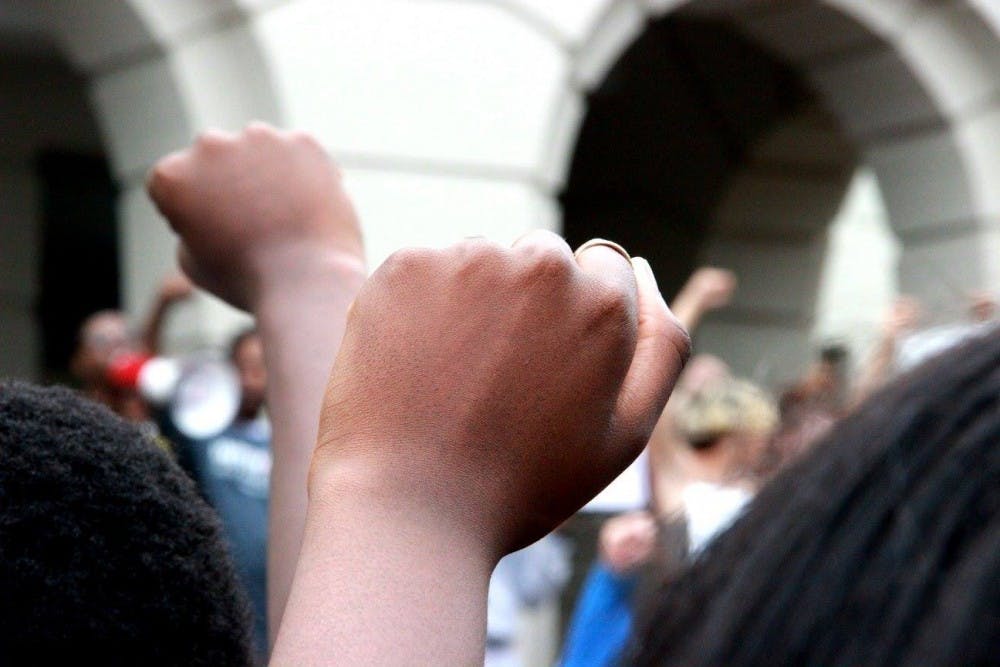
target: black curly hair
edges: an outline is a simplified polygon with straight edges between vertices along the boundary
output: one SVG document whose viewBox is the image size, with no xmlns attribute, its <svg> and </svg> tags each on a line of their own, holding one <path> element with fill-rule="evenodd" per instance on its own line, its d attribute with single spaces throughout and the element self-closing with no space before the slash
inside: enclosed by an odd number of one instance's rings
<svg viewBox="0 0 1000 667">
<path fill-rule="evenodd" d="M 17 382 L 0 382 L 0 664 L 190 665 L 244 665 L 252 663 L 249 607 L 237 581 L 216 516 L 199 496 L 193 484 L 149 436 L 103 407 L 65 389 L 39 387 Z"/>
<path fill-rule="evenodd" d="M 685 575 L 665 584 L 638 629 L 625 663 L 636 665 L 734 666 L 765 665 L 895 665 L 920 666 L 1000 664 L 1000 332 L 996 331 L 928 363 L 872 398 L 860 411 L 842 421 L 808 456 L 785 471 L 760 493 L 744 516 L 710 547 Z"/>
</svg>

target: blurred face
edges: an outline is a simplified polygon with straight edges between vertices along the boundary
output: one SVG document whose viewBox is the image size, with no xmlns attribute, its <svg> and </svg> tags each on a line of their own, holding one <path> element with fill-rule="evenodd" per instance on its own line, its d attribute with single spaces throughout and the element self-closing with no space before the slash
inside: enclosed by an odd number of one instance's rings
<svg viewBox="0 0 1000 667">
<path fill-rule="evenodd" d="M 103 311 L 88 318 L 81 327 L 80 342 L 74 357 L 73 368 L 74 374 L 86 384 L 98 383 L 102 378 L 112 358 L 119 353 L 134 350 L 135 345 L 129 334 L 126 322 L 122 314 L 114 311 Z"/>
<path fill-rule="evenodd" d="M 727 365 L 720 359 L 711 355 L 704 354 L 693 357 L 688 363 L 678 381 L 677 388 L 685 392 L 697 392 L 714 383 L 731 377 L 731 372 Z"/>
<path fill-rule="evenodd" d="M 258 413 L 264 404 L 267 378 L 262 342 L 258 335 L 251 335 L 244 339 L 235 351 L 233 361 L 238 374 L 242 393 L 240 412 L 240 416 L 244 418 L 252 418 Z"/>
</svg>

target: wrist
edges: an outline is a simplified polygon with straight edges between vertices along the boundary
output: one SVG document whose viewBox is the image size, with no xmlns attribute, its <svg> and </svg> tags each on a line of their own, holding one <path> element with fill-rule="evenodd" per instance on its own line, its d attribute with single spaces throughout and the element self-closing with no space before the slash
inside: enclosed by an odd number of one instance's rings
<svg viewBox="0 0 1000 667">
<path fill-rule="evenodd" d="M 310 308 L 321 307 L 325 304 L 344 309 L 354 298 L 367 276 L 364 259 L 361 253 L 331 248 L 318 248 L 308 241 L 269 249 L 267 253 L 254 262 L 259 266 L 251 309 L 257 317 L 266 317 L 273 310 L 281 311 L 281 317 L 300 312 L 311 316 L 316 313 L 297 310 L 303 302 Z"/>
<path fill-rule="evenodd" d="M 272 658 L 272 664 L 326 664 L 332 654 L 344 665 L 393 664 L 482 664 L 482 637 L 485 630 L 486 595 L 493 562 L 463 540 L 462 532 L 453 531 L 447 522 L 433 520 L 418 505 L 373 486 L 371 476 L 314 465 L 310 478 L 310 493 L 304 538 L 291 593 Z"/>
<path fill-rule="evenodd" d="M 405 523 L 410 533 L 419 532 L 426 539 L 449 544 L 466 562 L 466 566 L 485 567 L 487 576 L 501 556 L 497 535 L 489 521 L 477 515 L 462 499 L 449 497 L 430 481 L 410 480 L 401 475 L 381 473 L 376 466 L 339 457 L 321 447 L 314 451 L 307 482 L 310 513 L 335 514 L 342 520 L 354 519 L 365 523 L 373 521 L 386 524 Z"/>
</svg>

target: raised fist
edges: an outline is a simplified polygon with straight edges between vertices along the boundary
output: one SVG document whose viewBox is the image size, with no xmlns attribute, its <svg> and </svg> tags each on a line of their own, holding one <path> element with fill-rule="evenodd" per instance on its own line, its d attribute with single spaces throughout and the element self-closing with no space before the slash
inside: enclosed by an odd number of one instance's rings
<svg viewBox="0 0 1000 667">
<path fill-rule="evenodd" d="M 326 392 L 310 486 L 313 497 L 333 489 L 414 517 L 414 522 L 441 525 L 450 534 L 471 535 L 471 542 L 486 543 L 496 557 L 525 545 L 546 534 L 614 479 L 643 449 L 688 353 L 689 341 L 662 299 L 645 260 L 631 260 L 599 241 L 574 254 L 562 239 L 548 232 L 532 232 L 509 248 L 481 240 L 469 240 L 444 250 L 405 249 L 389 258 L 362 288 L 349 315 L 346 333 Z"/>
<path fill-rule="evenodd" d="M 271 285 L 296 285 L 305 274 L 333 266 L 363 272 L 363 250 L 359 224 L 352 205 L 342 188 L 339 172 L 320 145 L 307 134 L 277 130 L 262 123 L 253 123 L 238 135 L 214 131 L 205 132 L 190 148 L 172 154 L 159 161 L 150 174 L 147 187 L 154 202 L 181 238 L 180 262 L 183 269 L 196 283 L 240 308 L 250 309 Z"/>
<path fill-rule="evenodd" d="M 190 280 L 181 272 L 174 272 L 163 279 L 160 284 L 158 294 L 160 299 L 167 303 L 173 303 L 188 298 L 194 292 L 194 287 Z"/>
<path fill-rule="evenodd" d="M 737 286 L 737 280 L 735 274 L 731 271 L 726 269 L 713 267 L 701 267 L 695 271 L 689 279 L 685 289 L 690 289 L 697 299 L 704 310 L 713 310 L 721 308 L 729 304 Z"/>
</svg>

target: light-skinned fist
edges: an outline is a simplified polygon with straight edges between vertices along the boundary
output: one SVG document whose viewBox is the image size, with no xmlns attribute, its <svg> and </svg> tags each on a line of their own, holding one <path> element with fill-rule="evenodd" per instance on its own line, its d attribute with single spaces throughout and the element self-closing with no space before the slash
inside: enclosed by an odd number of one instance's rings
<svg viewBox="0 0 1000 667">
<path fill-rule="evenodd" d="M 186 299 L 192 295 L 194 290 L 194 286 L 188 278 L 182 273 L 178 271 L 167 275 L 161 282 L 159 288 L 159 297 L 163 302 L 172 303 Z"/>
<path fill-rule="evenodd" d="M 359 224 L 352 205 L 342 187 L 340 173 L 317 141 L 305 133 L 281 131 L 262 123 L 253 123 L 237 135 L 214 130 L 203 133 L 191 147 L 169 155 L 155 164 L 147 183 L 151 198 L 181 238 L 180 261 L 182 268 L 196 283 L 238 307 L 252 310 L 265 291 L 285 291 L 324 270 L 363 271 L 363 249 Z"/>
</svg>

